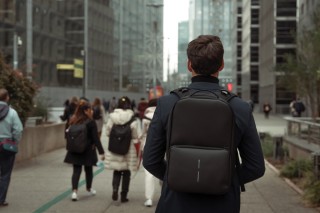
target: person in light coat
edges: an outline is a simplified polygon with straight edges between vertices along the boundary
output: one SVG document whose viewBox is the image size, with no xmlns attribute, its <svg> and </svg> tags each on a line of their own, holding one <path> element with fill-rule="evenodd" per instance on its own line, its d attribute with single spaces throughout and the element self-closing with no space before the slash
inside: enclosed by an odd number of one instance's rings
<svg viewBox="0 0 320 213">
<path fill-rule="evenodd" d="M 148 103 L 148 108 L 146 108 L 144 115 L 142 119 L 142 135 L 140 136 L 141 146 L 142 153 L 143 151 L 146 140 L 148 129 L 156 108 L 157 100 L 158 99 L 151 99 Z M 155 189 L 155 183 L 158 179 L 155 177 L 145 169 L 145 194 L 146 200 L 144 204 L 145 206 L 150 207 L 153 205 L 153 200 Z"/>
<path fill-rule="evenodd" d="M 21 139 L 23 130 L 23 126 L 17 112 L 8 104 L 10 99 L 8 91 L 4 88 L 0 88 L 0 143 L 6 139 L 10 139 L 18 143 L 19 143 Z M 15 154 L 9 155 L 3 154 L 5 153 L 0 153 L 0 207 L 4 207 L 10 205 L 6 200 L 7 194 L 14 165 L 15 158 Z"/>
<path fill-rule="evenodd" d="M 113 189 L 112 198 L 114 201 L 118 200 L 118 190 L 120 185 L 121 177 L 122 179 L 121 198 L 121 202 L 129 202 L 127 196 L 129 189 L 131 172 L 137 170 L 137 152 L 134 144 L 138 144 L 138 122 L 135 120 L 130 124 L 132 136 L 130 147 L 128 153 L 124 155 L 121 155 L 113 153 L 108 150 L 106 153 L 105 168 L 107 169 L 114 170 L 112 183 Z M 118 100 L 118 105 L 116 109 L 110 114 L 106 127 L 106 133 L 108 138 L 109 138 L 113 124 L 124 124 L 131 120 L 135 113 L 131 109 L 131 103 L 129 97 L 123 97 Z"/>
</svg>

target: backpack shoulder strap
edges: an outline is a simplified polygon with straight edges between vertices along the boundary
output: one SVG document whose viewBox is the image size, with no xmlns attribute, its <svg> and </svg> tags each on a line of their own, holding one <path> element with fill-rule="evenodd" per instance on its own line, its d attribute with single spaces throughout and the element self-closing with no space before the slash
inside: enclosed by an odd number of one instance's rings
<svg viewBox="0 0 320 213">
<path fill-rule="evenodd" d="M 182 87 L 171 91 L 170 94 L 175 94 L 180 99 L 189 95 L 190 93 L 190 88 L 186 87 Z"/>
<path fill-rule="evenodd" d="M 127 122 L 123 124 L 123 126 L 131 124 L 135 119 L 135 116 L 131 116 L 133 117 Z"/>
<path fill-rule="evenodd" d="M 219 89 L 221 90 L 215 91 L 215 94 L 219 96 L 219 98 L 223 99 L 224 100 L 229 103 L 231 100 L 232 99 L 235 97 L 237 97 L 237 95 L 228 91 L 224 89 Z"/>
</svg>

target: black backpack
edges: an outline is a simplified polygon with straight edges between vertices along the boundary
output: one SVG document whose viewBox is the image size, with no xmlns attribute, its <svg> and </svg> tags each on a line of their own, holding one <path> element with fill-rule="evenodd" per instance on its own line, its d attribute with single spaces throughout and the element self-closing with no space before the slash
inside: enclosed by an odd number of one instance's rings
<svg viewBox="0 0 320 213">
<path fill-rule="evenodd" d="M 197 90 L 186 88 L 181 88 L 170 92 L 177 95 L 179 99 L 174 106 L 169 117 L 167 141 L 167 164 L 168 162 L 167 175 L 168 185 L 170 189 L 180 192 L 219 195 L 226 194 L 230 189 L 236 165 L 240 166 L 237 152 L 237 148 L 234 141 L 234 137 L 235 121 L 233 112 L 228 103 L 235 95 L 225 90 L 210 91 L 206 90 Z"/>
<path fill-rule="evenodd" d="M 131 133 L 131 129 L 130 125 L 135 119 L 134 115 L 129 121 L 122 125 L 120 125 L 114 124 L 111 129 L 111 131 L 109 137 L 109 141 L 108 150 L 113 153 L 121 155 L 123 155 L 127 154 L 129 150 L 132 137 Z"/>
<path fill-rule="evenodd" d="M 74 124 L 69 126 L 66 130 L 66 141 L 67 139 L 66 149 L 71 152 L 76 153 L 83 153 L 86 149 L 87 148 L 89 143 L 87 133 L 87 123 L 90 121 L 86 121 L 86 122 L 79 124 Z"/>
</svg>

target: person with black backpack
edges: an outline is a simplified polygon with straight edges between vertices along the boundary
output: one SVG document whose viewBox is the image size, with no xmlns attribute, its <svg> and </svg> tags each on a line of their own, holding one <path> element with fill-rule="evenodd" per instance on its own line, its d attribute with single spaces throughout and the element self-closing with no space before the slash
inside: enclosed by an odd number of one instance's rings
<svg viewBox="0 0 320 213">
<path fill-rule="evenodd" d="M 93 166 L 96 166 L 98 159 L 96 149 L 99 152 L 101 160 L 104 160 L 104 150 L 102 146 L 101 142 L 99 138 L 96 124 L 92 117 L 93 115 L 93 111 L 91 106 L 89 102 L 81 100 L 78 105 L 73 116 L 71 118 L 69 122 L 69 126 L 66 130 L 67 148 L 67 153 L 64 162 L 68 163 L 73 165 L 72 184 L 72 193 L 71 197 L 72 201 L 78 201 L 78 187 L 80 176 L 82 171 L 82 167 L 84 167 L 86 180 L 86 188 L 88 195 L 95 195 L 97 191 L 92 188 L 93 174 Z"/>
<path fill-rule="evenodd" d="M 143 166 L 152 174 L 163 181 L 161 195 L 155 212 L 178 213 L 199 212 L 203 213 L 210 212 L 220 213 L 233 212 L 240 212 L 240 191 L 244 191 L 244 185 L 263 176 L 265 171 L 265 165 L 261 145 L 250 105 L 235 95 L 222 88 L 219 84 L 218 76 L 224 67 L 223 55 L 224 51 L 222 43 L 219 37 L 211 35 L 201 35 L 188 44 L 187 53 L 188 58 L 187 67 L 192 76 L 191 83 L 188 87 L 175 90 L 168 95 L 159 98 L 155 112 L 149 128 L 143 155 Z"/>
<path fill-rule="evenodd" d="M 119 98 L 117 108 L 111 113 L 110 113 L 108 121 L 106 125 L 106 133 L 108 137 L 108 150 L 106 154 L 105 168 L 113 170 L 113 176 L 112 185 L 113 189 L 112 198 L 114 201 L 118 201 L 118 192 L 121 180 L 122 178 L 121 191 L 121 196 L 120 201 L 123 203 L 130 201 L 127 197 L 129 190 L 131 171 L 137 171 L 137 152 L 134 144 L 139 144 L 138 135 L 138 123 L 131 108 L 131 103 L 128 97 L 124 96 L 124 97 Z"/>
</svg>

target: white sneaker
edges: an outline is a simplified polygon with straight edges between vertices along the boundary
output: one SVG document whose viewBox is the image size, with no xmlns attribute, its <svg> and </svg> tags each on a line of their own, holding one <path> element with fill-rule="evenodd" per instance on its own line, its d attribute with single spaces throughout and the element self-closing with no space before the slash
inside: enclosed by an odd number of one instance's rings
<svg viewBox="0 0 320 213">
<path fill-rule="evenodd" d="M 77 193 L 75 192 L 73 192 L 71 196 L 72 201 L 77 201 L 78 199 Z"/>
<path fill-rule="evenodd" d="M 93 196 L 96 195 L 96 190 L 95 190 L 91 188 L 90 191 L 87 191 L 89 195 Z"/>
<path fill-rule="evenodd" d="M 147 199 L 144 204 L 146 207 L 152 207 L 152 200 L 151 199 Z"/>
</svg>

